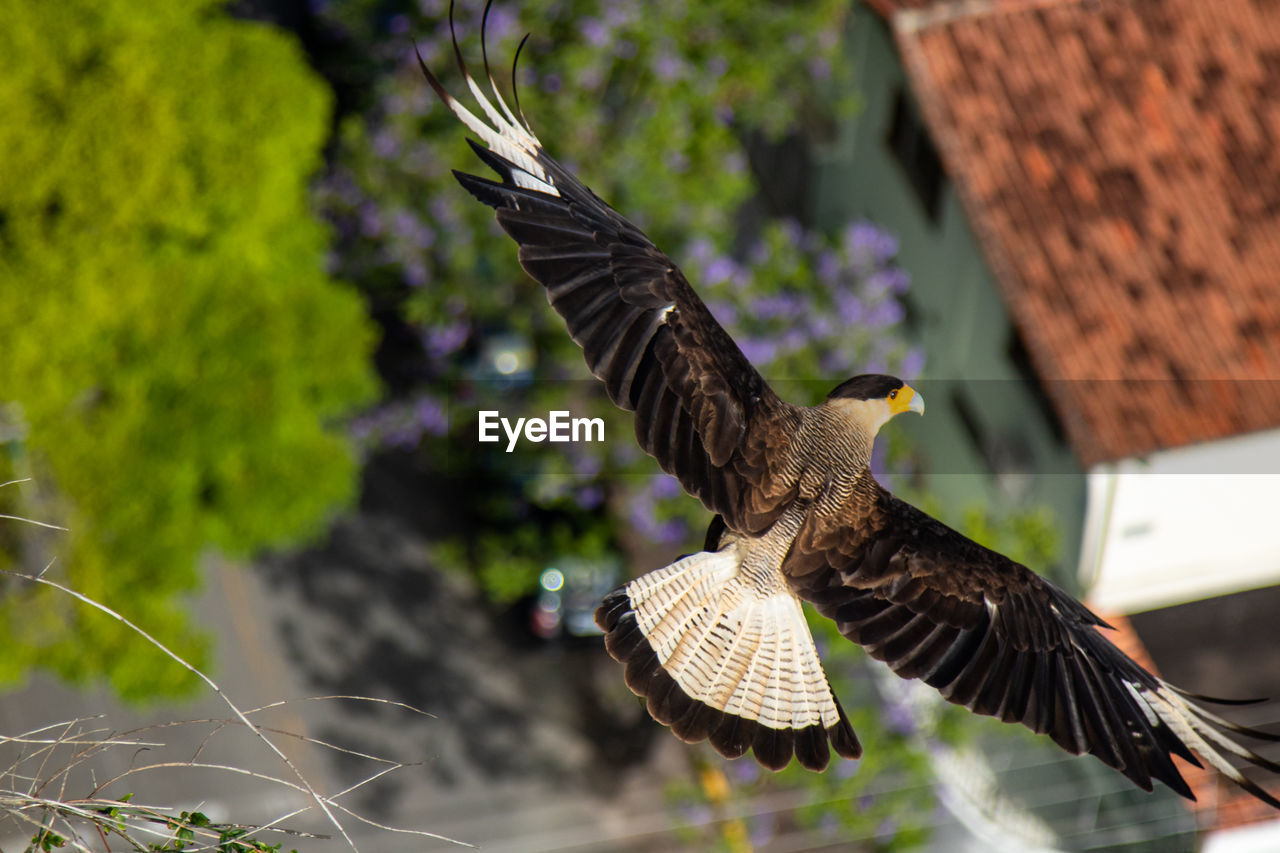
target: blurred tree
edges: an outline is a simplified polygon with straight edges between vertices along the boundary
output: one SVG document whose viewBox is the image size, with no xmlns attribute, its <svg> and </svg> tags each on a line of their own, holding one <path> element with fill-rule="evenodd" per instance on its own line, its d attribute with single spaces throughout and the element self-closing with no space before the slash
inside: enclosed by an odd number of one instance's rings
<svg viewBox="0 0 1280 853">
<path fill-rule="evenodd" d="M 449 170 L 486 171 L 465 145 L 466 130 L 434 98 L 418 70 L 413 44 L 458 95 L 466 90 L 453 66 L 445 1 L 333 0 L 321 6 L 330 23 L 386 66 L 371 98 L 376 108 L 343 121 L 335 166 L 322 195 L 339 228 L 339 269 L 365 289 L 389 332 L 380 363 L 395 396 L 356 428 L 373 446 L 413 452 L 421 465 L 447 480 L 457 534 L 438 551 L 443 562 L 470 570 L 492 598 L 506 602 L 531 590 L 542 570 L 569 555 L 602 563 L 628 550 L 638 570 L 699 545 L 709 516 L 636 448 L 628 416 L 613 409 L 538 287 L 518 268 L 514 247 L 492 222 L 492 213 L 458 187 Z M 798 129 L 816 135 L 855 107 L 849 56 L 839 40 L 849 5 L 843 0 L 770 5 L 732 0 L 687 4 L 645 4 L 607 0 L 525 0 L 494 5 L 488 23 L 488 57 L 505 65 L 524 31 L 533 32 L 519 71 L 520 103 L 551 154 L 643 229 L 676 260 L 747 354 L 789 400 L 812 403 L 853 372 L 891 370 L 916 378 L 924 360 L 900 334 L 906 275 L 892 264 L 897 240 L 865 222 L 819 231 L 797 209 L 782 219 L 762 215 L 757 200 L 772 176 L 753 169 L 752 139 L 779 140 Z M 855 722 L 876 747 L 876 757 L 821 776 L 795 770 L 752 786 L 730 770 L 737 796 L 749 797 L 769 786 L 815 788 L 809 799 L 846 834 L 917 840 L 929 818 L 927 760 L 909 738 L 885 734 L 865 685 L 846 689 L 846 707 L 862 707 Z M 476 411 L 485 407 L 518 417 L 560 409 L 607 419 L 606 442 L 524 446 L 514 455 L 476 441 Z M 458 5 L 457 31 L 474 71 L 483 80 L 479 43 L 481 1 Z M 874 807 L 850 805 L 886 767 L 903 775 L 907 789 Z M 831 671 L 861 671 L 857 650 L 844 640 Z M 680 792 L 686 804 L 705 804 L 705 785 Z M 888 830 L 880 826 L 892 812 L 905 816 Z M 510 93 L 506 69 L 494 73 Z"/>
<path fill-rule="evenodd" d="M 336 166 L 322 195 L 340 230 L 339 271 L 364 287 L 389 331 L 380 363 L 396 397 L 357 427 L 372 444 L 416 450 L 423 464 L 454 476 L 452 499 L 463 535 L 441 550 L 442 560 L 472 570 L 495 600 L 510 600 L 527 591 L 568 542 L 590 542 L 593 552 L 646 541 L 669 547 L 699 542 L 707 517 L 644 458 L 629 438 L 629 417 L 613 409 L 586 370 L 579 350 L 550 311 L 538 286 L 519 270 L 511 243 L 493 224 L 492 213 L 456 186 L 450 168 L 484 169 L 465 145 L 465 130 L 434 98 L 418 70 L 413 46 L 457 90 L 446 4 L 342 0 L 324 4 L 326 18 L 387 68 L 371 99 L 376 108 L 342 122 Z M 738 1 L 643 6 L 628 2 L 531 0 L 494 5 L 488 20 L 488 57 L 506 66 L 522 33 L 533 32 L 519 74 L 522 106 L 550 151 L 671 253 L 770 379 L 819 380 L 786 393 L 808 402 L 850 371 L 893 367 L 915 376 L 921 361 L 896 335 L 905 276 L 889 266 L 896 241 L 867 225 L 821 235 L 792 220 L 744 219 L 743 210 L 760 191 L 761 177 L 750 169 L 746 137 L 778 139 L 796 127 L 826 126 L 854 108 L 849 61 L 839 39 L 848 4 L 837 0 L 770 6 Z M 474 441 L 477 409 L 494 408 L 531 417 L 568 406 L 578 415 L 599 415 L 609 422 L 606 443 L 528 446 L 512 457 Z M 478 40 L 482 2 L 457 7 L 457 32 L 479 75 L 482 70 Z M 495 76 L 506 85 L 508 72 L 494 64 Z"/>
<path fill-rule="evenodd" d="M 290 39 L 269 27 L 231 20 L 216 3 L 155 0 L 0 1 L 0 300 L 0 402 L 0 474 L 33 475 L 72 533 L 63 539 L 61 568 L 76 589 L 127 614 L 198 666 L 207 655 L 202 636 L 189 625 L 177 598 L 198 586 L 197 556 L 209 546 L 237 555 L 318 533 L 327 514 L 354 495 L 357 461 L 338 421 L 375 392 L 369 357 L 374 340 L 359 297 L 326 275 L 327 230 L 308 210 L 307 177 L 317 168 L 329 125 L 329 94 Z M 14 681 L 36 664 L 76 680 L 102 675 L 126 698 L 179 693 L 191 685 L 121 627 L 38 590 L 6 585 L 0 609 L 0 681 Z"/>
</svg>

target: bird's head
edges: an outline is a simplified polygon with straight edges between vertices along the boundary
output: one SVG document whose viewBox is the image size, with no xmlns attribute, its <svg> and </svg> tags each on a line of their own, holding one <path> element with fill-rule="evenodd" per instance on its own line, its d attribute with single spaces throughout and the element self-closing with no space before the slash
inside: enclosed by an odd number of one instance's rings
<svg viewBox="0 0 1280 853">
<path fill-rule="evenodd" d="M 827 396 L 825 405 L 843 413 L 868 430 L 870 436 L 874 437 L 880 428 L 896 415 L 909 411 L 923 415 L 925 409 L 923 397 L 901 379 L 884 374 L 863 374 L 847 380 L 834 388 Z"/>
</svg>

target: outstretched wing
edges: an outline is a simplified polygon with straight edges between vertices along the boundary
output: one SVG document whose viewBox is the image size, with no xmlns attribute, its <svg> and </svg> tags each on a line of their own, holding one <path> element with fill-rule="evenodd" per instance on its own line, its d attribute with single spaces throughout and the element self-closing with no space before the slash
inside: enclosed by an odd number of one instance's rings
<svg viewBox="0 0 1280 853">
<path fill-rule="evenodd" d="M 1226 752 L 1275 772 L 1280 768 L 1234 741 L 1225 731 L 1275 741 L 1279 737 L 1236 726 L 1197 705 L 1190 696 L 1143 669 L 1097 631 L 1110 626 L 1065 592 L 1018 563 L 981 546 L 871 482 L 867 525 L 799 536 L 783 568 L 794 591 L 836 622 L 840 631 L 904 678 L 920 678 L 950 701 L 982 714 L 1025 725 L 1075 754 L 1091 753 L 1147 791 L 1157 779 L 1185 797 L 1195 799 L 1170 757 L 1176 755 L 1200 767 L 1191 750 L 1255 796 L 1280 809 L 1280 801 L 1243 776 L 1222 754 Z"/>
<path fill-rule="evenodd" d="M 696 294 L 676 265 L 639 230 L 610 207 L 547 154 L 527 123 L 506 105 L 489 76 L 493 102 L 469 73 L 454 41 L 459 68 L 488 122 L 482 120 L 451 96 L 422 62 L 423 73 L 443 103 L 485 143 L 471 145 L 482 161 L 496 172 L 501 182 L 455 172 L 455 176 L 477 199 L 495 208 L 497 221 L 519 245 L 519 260 L 526 271 L 546 288 L 549 301 L 565 321 L 572 338 L 582 347 L 588 367 L 617 405 L 634 413 L 637 442 L 692 494 L 737 529 L 750 533 L 769 526 L 792 496 L 786 484 L 767 467 L 790 433 L 799 413 L 776 396 Z"/>
</svg>

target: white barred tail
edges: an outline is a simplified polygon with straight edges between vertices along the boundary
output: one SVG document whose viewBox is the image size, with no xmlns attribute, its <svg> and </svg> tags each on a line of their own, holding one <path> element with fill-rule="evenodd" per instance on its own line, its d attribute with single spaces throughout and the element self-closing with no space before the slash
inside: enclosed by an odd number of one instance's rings
<svg viewBox="0 0 1280 853">
<path fill-rule="evenodd" d="M 596 616 L 611 654 L 626 666 L 627 684 L 646 700 L 650 714 L 689 743 L 708 739 L 719 752 L 733 759 L 752 749 L 760 763 L 775 770 L 785 766 L 794 754 L 804 766 L 818 771 L 826 767 L 832 747 L 840 755 L 854 759 L 862 753 L 855 734 L 829 687 L 798 599 L 784 587 L 762 591 L 751 574 L 741 571 L 739 550 L 732 544 L 718 552 L 699 552 L 635 580 L 606 597 Z"/>
</svg>

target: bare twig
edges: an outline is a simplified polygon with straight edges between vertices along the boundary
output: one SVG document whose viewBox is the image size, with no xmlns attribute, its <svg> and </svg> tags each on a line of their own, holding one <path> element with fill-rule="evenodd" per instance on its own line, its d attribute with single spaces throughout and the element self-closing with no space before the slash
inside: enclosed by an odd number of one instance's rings
<svg viewBox="0 0 1280 853">
<path fill-rule="evenodd" d="M 109 849 L 108 836 L 115 835 L 135 850 L 157 849 L 130 833 L 137 832 L 150 838 L 177 839 L 180 832 L 189 850 L 214 850 L 230 831 L 245 842 L 268 831 L 303 837 L 318 837 L 280 826 L 284 821 L 317 806 L 353 852 L 359 850 L 339 819 L 339 814 L 384 831 L 429 838 L 466 847 L 474 845 L 426 831 L 389 827 L 359 814 L 336 800 L 408 764 L 350 749 L 305 735 L 256 724 L 249 718 L 290 703 L 279 701 L 245 711 L 240 709 L 214 681 L 120 613 L 60 583 L 40 576 L 0 569 L 0 574 L 54 589 L 117 620 L 202 681 L 231 710 L 232 718 L 170 722 L 119 733 L 86 725 L 101 720 L 101 715 L 49 723 L 19 735 L 0 735 L 0 745 L 13 744 L 21 748 L 16 759 L 0 775 L 13 789 L 0 789 L 0 812 L 30 825 L 35 833 L 30 849 L 38 849 L 40 838 L 55 839 L 75 850 L 89 851 L 74 822 L 89 823 L 102 846 Z M 203 814 L 184 812 L 176 818 L 170 809 L 132 804 L 127 800 L 99 796 L 110 785 L 143 773 L 181 768 L 230 772 L 307 795 L 312 803 L 262 825 L 211 824 Z M 143 735 L 165 728 L 196 724 L 213 725 L 192 759 L 135 765 L 94 787 L 93 796 L 77 800 L 65 796 L 71 770 L 106 750 L 121 747 L 142 751 L 167 745 Z M 274 742 L 271 736 L 287 737 L 384 765 L 365 779 L 333 795 L 321 795 Z M 291 779 L 229 765 L 196 760 L 208 741 L 229 725 L 248 729 L 287 766 Z M 370 702 L 432 716 L 412 706 L 392 700 L 343 695 L 311 697 L 296 701 L 349 700 Z M 55 751 L 70 748 L 73 755 L 59 759 Z M 52 785 L 58 785 L 57 797 L 42 793 Z M 49 769 L 54 761 L 61 761 L 58 769 Z"/>
</svg>

